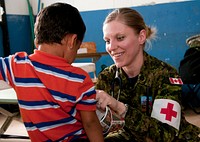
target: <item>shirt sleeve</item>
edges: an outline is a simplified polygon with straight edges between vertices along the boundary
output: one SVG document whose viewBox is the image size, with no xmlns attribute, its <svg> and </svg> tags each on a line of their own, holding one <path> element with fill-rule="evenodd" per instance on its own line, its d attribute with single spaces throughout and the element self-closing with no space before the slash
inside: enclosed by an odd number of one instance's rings
<svg viewBox="0 0 200 142">
<path fill-rule="evenodd" d="M 10 74 L 12 70 L 11 68 L 12 56 L 10 56 L 3 58 L 1 56 L 0 61 L 0 80 L 4 80 L 5 82 L 9 83 L 10 80 L 11 82 L 11 74 Z"/>
<path fill-rule="evenodd" d="M 77 99 L 77 104 L 76 108 L 79 110 L 92 111 L 96 110 L 96 93 L 95 89 L 94 84 L 88 74 L 86 74 L 86 77 L 84 81 L 78 89 L 78 91 L 80 95 Z"/>
</svg>

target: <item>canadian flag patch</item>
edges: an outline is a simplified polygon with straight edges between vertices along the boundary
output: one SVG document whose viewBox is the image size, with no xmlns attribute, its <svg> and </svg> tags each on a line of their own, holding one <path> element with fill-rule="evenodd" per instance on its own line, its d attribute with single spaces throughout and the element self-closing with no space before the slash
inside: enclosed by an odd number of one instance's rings
<svg viewBox="0 0 200 142">
<path fill-rule="evenodd" d="M 183 83 L 181 78 L 174 78 L 170 77 L 169 79 L 171 84 L 175 84 L 182 85 Z"/>
<path fill-rule="evenodd" d="M 175 100 L 165 99 L 155 99 L 153 106 L 153 111 L 152 109 L 151 117 L 152 117 L 164 123 L 166 123 L 171 126 L 177 129 L 178 131 L 179 129 L 181 117 L 181 108 L 178 102 L 174 101 Z"/>
</svg>

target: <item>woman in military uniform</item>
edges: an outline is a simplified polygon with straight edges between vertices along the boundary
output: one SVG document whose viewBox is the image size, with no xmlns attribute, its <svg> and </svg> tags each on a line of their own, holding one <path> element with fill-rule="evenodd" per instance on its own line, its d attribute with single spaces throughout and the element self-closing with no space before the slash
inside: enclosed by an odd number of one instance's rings
<svg viewBox="0 0 200 142">
<path fill-rule="evenodd" d="M 97 107 L 104 110 L 108 106 L 125 120 L 125 126 L 120 130 L 114 132 L 110 132 L 105 138 L 105 141 L 110 142 L 145 142 L 143 141 L 152 142 L 164 142 L 179 141 L 183 142 L 187 141 L 196 142 L 200 141 L 198 136 L 200 132 L 199 128 L 187 122 L 181 109 L 182 107 L 180 100 L 181 100 L 181 86 L 182 82 L 176 69 L 164 62 L 159 60 L 145 52 L 145 48 L 153 37 L 155 37 L 156 30 L 146 25 L 141 15 L 136 11 L 130 8 L 121 8 L 115 10 L 108 15 L 105 20 L 103 26 L 103 33 L 107 51 L 115 63 L 109 67 L 105 68 L 99 75 L 96 85 L 97 93 Z"/>
</svg>

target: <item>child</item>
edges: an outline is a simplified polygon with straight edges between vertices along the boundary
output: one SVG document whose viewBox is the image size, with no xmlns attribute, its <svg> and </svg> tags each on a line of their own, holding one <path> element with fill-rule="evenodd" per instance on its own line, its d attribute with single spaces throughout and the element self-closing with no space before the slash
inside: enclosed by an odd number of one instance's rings
<svg viewBox="0 0 200 142">
<path fill-rule="evenodd" d="M 17 94 L 21 115 L 30 138 L 32 142 L 53 141 L 81 141 L 102 142 L 103 140 L 102 128 L 96 115 L 96 99 L 95 101 L 96 93 L 92 81 L 87 73 L 81 69 L 71 65 L 75 58 L 78 50 L 83 40 L 86 28 L 78 10 L 74 7 L 68 4 L 60 3 L 55 3 L 43 9 L 37 16 L 34 30 L 35 36 L 35 45 L 37 49 L 30 55 L 24 52 L 20 52 L 5 58 L 0 58 L 0 80 L 4 80 L 14 88 Z"/>
</svg>

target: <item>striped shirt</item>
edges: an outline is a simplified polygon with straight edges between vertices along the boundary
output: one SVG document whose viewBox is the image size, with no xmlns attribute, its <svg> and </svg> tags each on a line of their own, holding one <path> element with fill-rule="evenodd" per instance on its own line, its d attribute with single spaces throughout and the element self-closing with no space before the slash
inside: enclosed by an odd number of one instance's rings
<svg viewBox="0 0 200 142">
<path fill-rule="evenodd" d="M 21 115 L 25 126 L 32 142 L 44 142 L 69 141 L 78 138 L 85 138 L 87 137 L 84 131 L 79 111 L 84 110 L 88 111 L 92 111 L 96 110 L 96 99 L 95 101 L 96 93 L 92 81 L 87 73 L 78 67 L 74 67 L 67 63 L 65 59 L 55 56 L 36 50 L 35 49 L 34 54 L 28 55 L 24 52 L 20 52 L 9 56 L 4 58 L 0 58 L 0 79 L 5 81 L 9 84 L 15 89 L 17 96 Z"/>
</svg>

